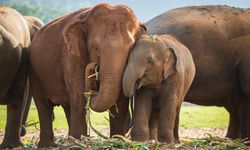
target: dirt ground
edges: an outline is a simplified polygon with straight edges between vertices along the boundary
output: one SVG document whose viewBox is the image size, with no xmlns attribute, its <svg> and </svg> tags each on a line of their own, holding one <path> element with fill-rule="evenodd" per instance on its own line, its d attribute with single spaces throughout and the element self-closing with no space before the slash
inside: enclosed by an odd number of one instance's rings
<svg viewBox="0 0 250 150">
<path fill-rule="evenodd" d="M 179 132 L 181 140 L 183 138 L 200 138 L 206 136 L 206 134 L 211 134 L 209 135 L 215 136 L 224 137 L 226 133 L 226 128 L 197 128 L 193 129 L 189 128 L 180 128 L 180 132 Z M 28 139 L 33 139 L 31 138 L 38 139 L 39 137 L 39 131 L 35 130 L 28 130 L 28 131 L 25 137 L 22 137 L 23 141 L 27 140 Z M 65 136 L 66 138 L 68 130 L 66 129 L 54 129 L 55 136 Z M 109 128 L 104 126 L 102 127 L 98 127 L 97 130 L 101 132 L 103 134 L 108 136 Z M 3 131 L 0 131 L 0 140 L 2 141 L 4 133 Z M 92 130 L 91 132 L 91 136 L 96 136 L 95 133 L 94 134 Z"/>
</svg>

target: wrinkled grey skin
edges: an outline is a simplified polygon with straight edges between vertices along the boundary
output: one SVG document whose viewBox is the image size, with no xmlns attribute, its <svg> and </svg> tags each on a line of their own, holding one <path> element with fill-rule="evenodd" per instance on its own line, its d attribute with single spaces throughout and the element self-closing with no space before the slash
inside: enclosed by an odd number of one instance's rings
<svg viewBox="0 0 250 150">
<path fill-rule="evenodd" d="M 247 137 L 250 138 L 250 56 L 249 46 L 250 24 L 250 10 L 230 7 L 226 6 L 202 6 L 198 7 L 188 7 L 180 8 L 168 11 L 150 20 L 146 24 L 149 34 L 159 34 L 157 35 L 169 34 L 173 36 L 190 50 L 196 67 L 196 74 L 192 85 L 184 101 L 186 101 L 201 105 L 213 105 L 225 107 L 230 114 L 230 120 L 227 135 L 227 137 L 234 138 L 243 138 Z M 178 138 L 178 131 L 176 128 L 176 138 Z"/>
<path fill-rule="evenodd" d="M 158 140 L 161 142 L 174 143 L 174 129 L 176 117 L 178 116 L 181 104 L 193 80 L 195 73 L 195 66 L 191 54 L 188 49 L 174 38 L 168 35 L 156 36 L 152 36 L 144 35 L 136 44 L 130 54 L 123 78 L 123 89 L 125 96 L 130 97 L 135 94 L 135 105 L 133 119 L 132 139 L 138 141 L 144 142 L 150 139 Z M 133 91 L 137 87 L 136 94 Z M 151 131 L 148 131 L 150 127 Z"/>
<path fill-rule="evenodd" d="M 0 7 L 0 73 L 0 104 L 7 105 L 7 121 L 5 129 L 5 135 L 0 148 L 12 148 L 17 147 L 23 145 L 20 139 L 20 135 L 25 135 L 25 130 L 24 125 L 21 129 L 21 123 L 25 124 L 27 117 L 29 106 L 27 108 L 25 104 L 29 104 L 31 100 L 28 96 L 29 91 L 27 79 L 27 51 L 31 41 L 31 36 L 35 35 L 35 30 L 31 32 L 29 29 L 34 27 L 33 26 L 32 22 L 28 21 L 20 14 L 16 11 L 10 8 L 4 7 Z M 26 107 L 26 114 L 24 112 Z"/>
</svg>

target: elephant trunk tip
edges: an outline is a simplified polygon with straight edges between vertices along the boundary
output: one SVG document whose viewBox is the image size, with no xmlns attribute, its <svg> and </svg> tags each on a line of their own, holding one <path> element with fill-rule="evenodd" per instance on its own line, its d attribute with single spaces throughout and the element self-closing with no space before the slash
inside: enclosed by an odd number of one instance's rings
<svg viewBox="0 0 250 150">
<path fill-rule="evenodd" d="M 107 110 L 107 109 L 102 106 L 101 108 L 100 105 L 96 104 L 98 103 L 96 99 L 97 98 L 93 98 L 90 103 L 90 105 L 91 109 L 97 112 L 103 112 Z"/>
<path fill-rule="evenodd" d="M 126 97 L 131 97 L 135 95 L 135 92 L 137 83 L 133 84 L 132 82 L 132 84 L 127 82 L 128 81 L 123 80 L 123 92 Z"/>
</svg>

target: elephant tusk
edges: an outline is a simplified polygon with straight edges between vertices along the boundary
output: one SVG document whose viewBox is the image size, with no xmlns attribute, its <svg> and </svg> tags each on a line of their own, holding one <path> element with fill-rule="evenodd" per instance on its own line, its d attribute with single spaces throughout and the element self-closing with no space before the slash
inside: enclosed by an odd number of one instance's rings
<svg viewBox="0 0 250 150">
<path fill-rule="evenodd" d="M 143 85 L 143 84 L 142 80 L 140 80 L 136 87 L 137 90 L 141 88 Z"/>
</svg>

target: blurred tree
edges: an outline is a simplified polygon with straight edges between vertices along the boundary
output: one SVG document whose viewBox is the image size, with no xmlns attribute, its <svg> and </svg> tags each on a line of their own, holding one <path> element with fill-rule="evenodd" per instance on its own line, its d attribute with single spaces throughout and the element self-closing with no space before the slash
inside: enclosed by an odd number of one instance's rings
<svg viewBox="0 0 250 150">
<path fill-rule="evenodd" d="M 0 0 L 0 4 L 6 6 L 11 7 L 15 9 L 24 15 L 30 15 L 38 17 L 46 23 L 52 20 L 68 13 L 76 10 L 81 8 L 90 6 L 90 5 L 87 1 L 79 0 L 73 0 L 75 1 L 69 0 L 52 0 L 54 1 L 48 0 Z"/>
</svg>

